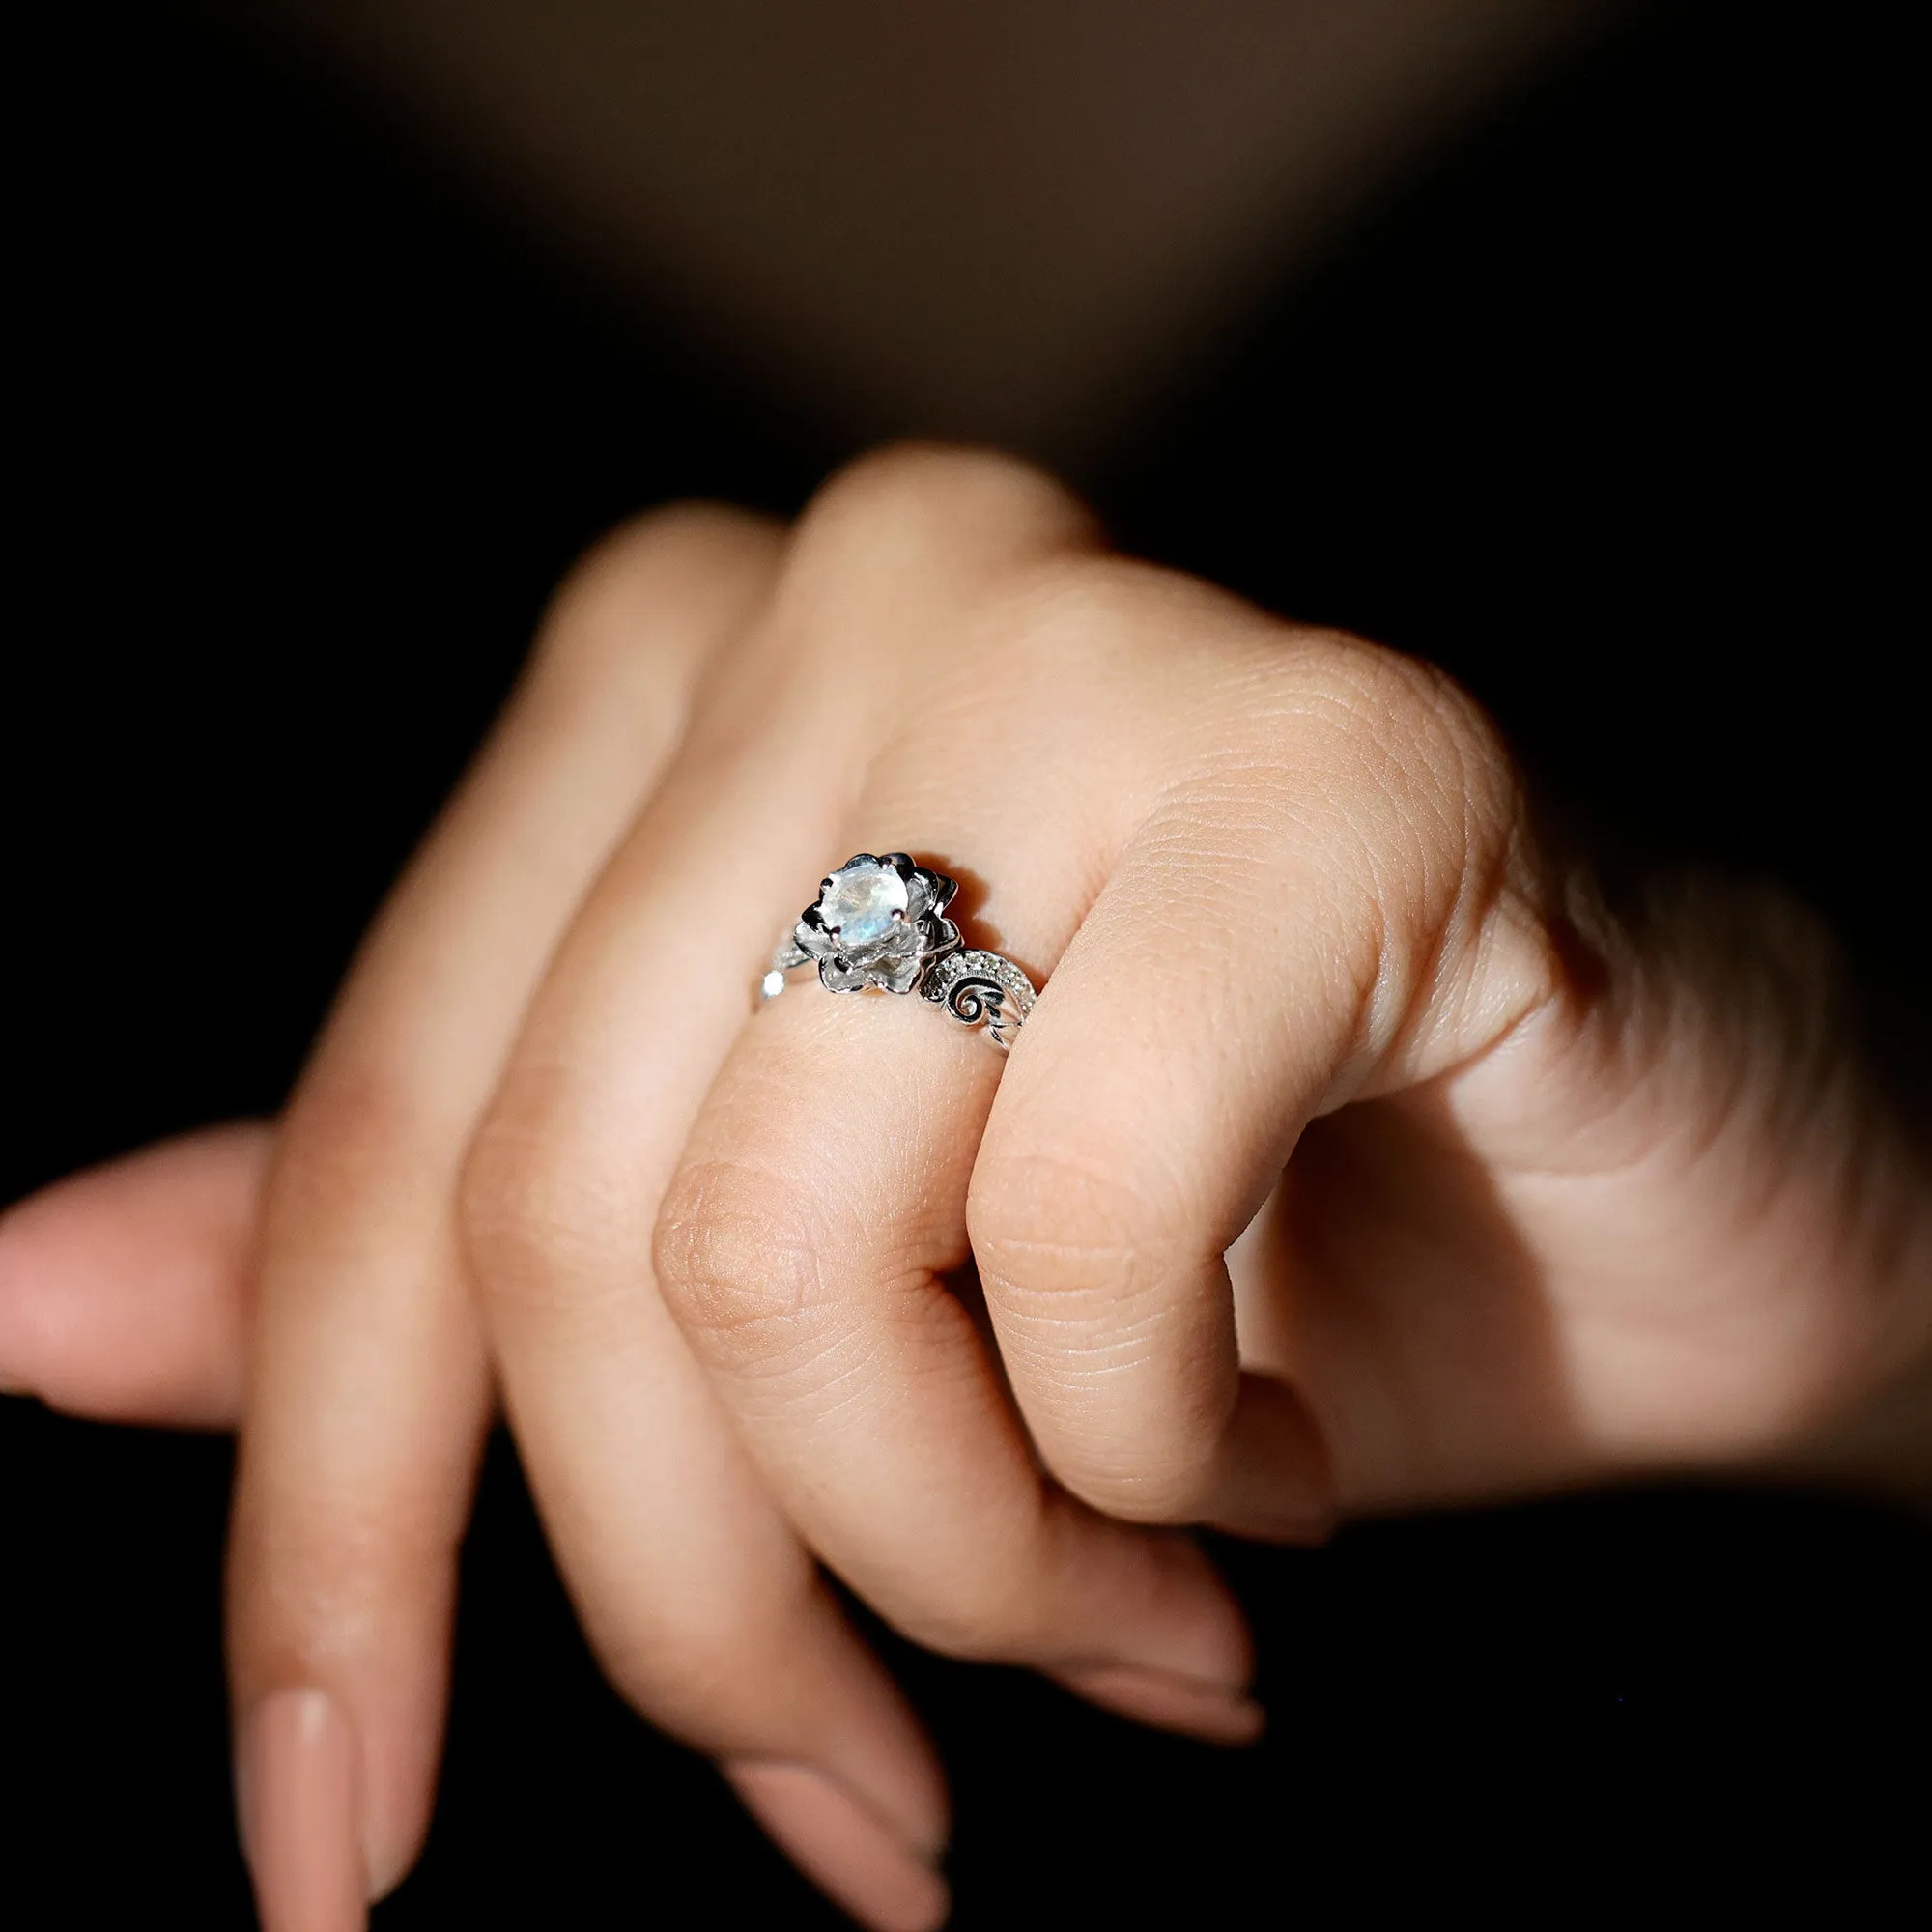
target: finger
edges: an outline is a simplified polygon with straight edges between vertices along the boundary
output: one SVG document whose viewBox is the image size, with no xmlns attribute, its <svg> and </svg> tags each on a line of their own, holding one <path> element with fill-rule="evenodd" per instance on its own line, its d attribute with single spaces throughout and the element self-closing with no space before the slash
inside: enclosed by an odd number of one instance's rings
<svg viewBox="0 0 1932 1932">
<path fill-rule="evenodd" d="M 838 1000 L 811 988 L 781 1003 L 723 1068 L 666 1202 L 656 1242 L 660 1274 L 680 1321 L 773 1490 L 812 1548 L 882 1614 L 913 1638 L 953 1656 L 1034 1664 L 1129 1715 L 1233 1742 L 1255 1734 L 1258 1716 L 1242 1694 L 1251 1662 L 1238 1613 L 1190 1543 L 1103 1520 L 1044 1479 L 964 1304 L 945 1284 L 968 1261 L 964 1204 L 978 1128 L 990 1097 L 989 1048 L 919 1001 Z"/>
<path fill-rule="evenodd" d="M 661 1212 L 655 1252 L 664 1293 L 767 1480 L 814 1549 L 885 1615 L 915 1638 L 955 1654 L 1035 1662 L 1141 1715 L 1227 1737 L 1252 1734 L 1257 1715 L 1240 1693 L 1249 1659 L 1238 1613 L 1190 1543 L 1104 1521 L 1043 1481 L 967 1310 L 941 1283 L 968 1259 L 964 1208 L 974 1148 L 997 1078 L 998 1057 L 918 999 L 834 998 L 810 986 L 776 1002 L 735 1044 L 695 1126 Z M 843 838 L 792 853 L 794 905 L 832 853 L 924 838 L 926 851 L 964 853 L 987 878 L 1032 880 L 997 913 L 1007 945 L 1033 962 L 1051 960 L 1091 890 L 1086 794 L 1063 792 L 1043 840 L 1029 758 L 1009 731 L 976 733 L 978 720 L 1038 730 L 1048 765 L 1057 718 L 1028 705 L 1026 652 L 1002 645 L 1002 598 L 1079 547 L 1078 528 L 1063 519 L 1057 542 L 962 559 L 951 496 L 972 477 L 948 471 L 905 482 L 898 517 L 926 519 L 926 537 L 896 559 L 872 547 L 846 598 L 831 598 L 818 619 L 868 667 L 853 680 L 879 709 L 845 717 L 844 739 L 872 762 Z"/>
<path fill-rule="evenodd" d="M 563 593 L 504 719 L 375 926 L 289 1111 L 265 1217 L 260 1313 L 231 1544 L 230 1641 L 242 1804 L 265 1916 L 292 1893 L 289 1872 L 360 1857 L 353 1892 L 386 1890 L 411 1861 L 424 1827 L 440 1738 L 455 1557 L 489 1402 L 485 1358 L 460 1255 L 453 1203 L 462 1157 L 553 944 L 677 741 L 690 690 L 711 647 L 761 595 L 779 541 L 767 526 L 718 511 L 646 519 L 597 553 Z"/>
<path fill-rule="evenodd" d="M 850 1631 L 742 1448 L 659 1299 L 648 1257 L 660 1200 L 693 1118 L 746 1016 L 746 994 L 838 819 L 846 747 L 864 744 L 876 694 L 838 653 L 838 626 L 826 622 L 856 497 L 889 496 L 892 475 L 927 458 L 862 466 L 809 515 L 767 615 L 722 673 L 673 772 L 575 923 L 533 1008 L 466 1178 L 470 1245 L 517 1438 L 563 1572 L 605 1668 L 641 1711 L 715 1757 L 788 1851 L 851 1910 L 875 1924 L 936 1920 L 945 1896 L 928 1863 L 945 1835 L 945 1799 L 932 1759 L 886 1677 Z M 1016 507 L 1008 466 L 983 463 L 950 506 L 960 555 L 1005 554 L 1041 541 L 1041 513 L 1064 515 L 1043 485 Z M 906 545 L 909 532 L 869 526 L 873 554 Z M 881 1824 L 899 1847 L 897 1860 L 875 1861 Z"/>
<path fill-rule="evenodd" d="M 187 1428 L 231 1428 L 240 1418 L 250 1267 L 273 1130 L 264 1123 L 242 1122 L 184 1136 L 65 1179 L 0 1215 L 0 1387 L 36 1396 L 55 1408 L 102 1421 Z"/>
<path fill-rule="evenodd" d="M 1067 1487 L 1110 1514 L 1145 1521 L 1208 1520 L 1258 1534 L 1299 1538 L 1319 1531 L 1333 1495 L 1322 1433 L 1285 1380 L 1241 1374 L 1225 1253 L 1264 1203 L 1306 1122 L 1354 1097 L 1447 1070 L 1499 1037 L 1545 995 L 1550 966 L 1525 903 L 1514 786 L 1492 733 L 1443 680 L 1388 654 L 1339 641 L 1256 634 L 1251 624 L 1202 639 L 1243 701 L 1208 721 L 1190 782 L 1170 786 L 1131 841 L 1031 1017 L 989 1122 L 972 1186 L 970 1222 L 991 1317 L 1016 1398 L 1048 1464 Z"/>
</svg>

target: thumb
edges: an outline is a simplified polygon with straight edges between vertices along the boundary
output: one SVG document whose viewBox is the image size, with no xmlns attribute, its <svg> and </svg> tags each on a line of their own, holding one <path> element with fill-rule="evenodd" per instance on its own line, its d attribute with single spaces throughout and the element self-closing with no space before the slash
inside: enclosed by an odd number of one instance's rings
<svg viewBox="0 0 1932 1932">
<path fill-rule="evenodd" d="M 178 1427 L 229 1428 L 241 1419 L 251 1264 L 263 1183 L 274 1135 L 267 1123 L 240 1122 L 185 1135 L 66 1179 L 0 1214 L 0 1389 L 37 1396 L 55 1408 L 99 1420 Z"/>
</svg>

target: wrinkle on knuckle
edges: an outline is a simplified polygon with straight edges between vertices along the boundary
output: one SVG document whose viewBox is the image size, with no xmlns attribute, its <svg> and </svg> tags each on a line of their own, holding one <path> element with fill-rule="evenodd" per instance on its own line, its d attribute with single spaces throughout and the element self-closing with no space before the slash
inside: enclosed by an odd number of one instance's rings
<svg viewBox="0 0 1932 1932">
<path fill-rule="evenodd" d="M 1434 668 L 1382 652 L 1375 665 L 1371 702 L 1364 706 L 1358 760 L 1361 783 L 1353 813 L 1345 814 L 1358 893 L 1375 917 L 1375 973 L 1364 1009 L 1364 1036 L 1384 1050 L 1412 1034 L 1412 1046 L 1456 1057 L 1455 1040 L 1506 1025 L 1548 996 L 1553 970 L 1533 902 L 1539 892 L 1520 779 L 1497 729 L 1465 692 Z"/>
<path fill-rule="evenodd" d="M 1345 634 L 1308 631 L 1245 655 L 1245 676 L 1230 676 L 1226 722 L 1238 764 L 1289 776 L 1313 766 L 1326 787 L 1338 787 L 1344 799 L 1350 774 L 1369 774 L 1379 786 L 1460 798 L 1473 785 L 1484 787 L 1511 769 L 1498 733 L 1476 701 L 1437 667 Z"/>
<path fill-rule="evenodd" d="M 1468 853 L 1478 836 L 1492 837 L 1499 824 L 1513 820 L 1518 788 L 1512 763 L 1496 729 L 1472 697 L 1439 668 L 1397 652 L 1351 642 L 1326 660 L 1318 682 L 1329 718 L 1339 734 L 1338 753 L 1362 774 L 1386 824 L 1390 815 L 1434 847 Z"/>
<path fill-rule="evenodd" d="M 652 1250 L 660 1289 L 686 1330 L 703 1344 L 740 1358 L 782 1354 L 810 1341 L 824 1300 L 819 1279 L 817 1228 L 813 1217 L 786 1184 L 761 1170 L 716 1158 L 689 1163 L 675 1178 L 660 1208 Z"/>
<path fill-rule="evenodd" d="M 436 1121 L 408 1078 L 383 1065 L 365 1061 L 324 1066 L 305 1083 L 284 1122 L 272 1181 L 275 1218 L 340 1215 L 376 1197 L 393 1194 L 423 1176 L 436 1136 Z"/>
<path fill-rule="evenodd" d="M 238 1650 L 261 1661 L 329 1662 L 369 1655 L 392 1639 L 399 1613 L 431 1608 L 452 1589 L 459 1531 L 414 1522 L 399 1525 L 379 1510 L 317 1509 L 313 1498 L 294 1498 L 277 1520 L 259 1499 L 247 1513 L 238 1513 L 229 1599 Z"/>
<path fill-rule="evenodd" d="M 1112 1359 L 1055 1360 L 1029 1408 L 1044 1465 L 1065 1489 L 1103 1514 L 1135 1522 L 1191 1521 L 1209 1487 L 1234 1412 L 1237 1384 L 1215 1356 L 1215 1344 L 1170 1306 L 1162 1316 L 1142 1324 L 1135 1339 L 1123 1342 Z"/>
<path fill-rule="evenodd" d="M 1139 1276 L 1148 1245 L 1148 1208 L 1134 1186 L 1117 1178 L 1109 1162 L 1009 1147 L 980 1158 L 968 1198 L 968 1235 L 983 1276 L 988 1268 L 1022 1295 L 1100 1290 L 1115 1293 Z"/>
<path fill-rule="evenodd" d="M 1425 1016 L 1432 1036 L 1446 1008 L 1489 1010 L 1487 962 L 1507 957 L 1512 988 L 1500 1004 L 1512 1010 L 1535 1000 L 1548 974 L 1534 945 L 1537 870 L 1519 775 L 1499 733 L 1473 699 L 1436 668 L 1347 637 L 1306 633 L 1287 650 L 1252 655 L 1247 675 L 1227 697 L 1225 728 L 1193 763 L 1177 771 L 1144 837 L 1166 875 L 1212 879 L 1222 896 L 1249 890 L 1258 924 L 1267 922 L 1261 901 L 1285 888 L 1294 904 L 1317 906 L 1333 925 L 1322 959 L 1325 1009 L 1357 1016 L 1349 1037 L 1378 1053 Z"/>
<path fill-rule="evenodd" d="M 1200 1520 L 1207 1492 L 1208 1459 L 1167 1463 L 1158 1466 L 1124 1468 L 1065 1457 L 1048 1460 L 1056 1478 L 1073 1495 L 1099 1514 L 1117 1520 L 1151 1526 L 1170 1526 Z"/>
<path fill-rule="evenodd" d="M 545 1308 L 575 1299 L 566 1284 L 582 1280 L 615 1252 L 635 1219 L 634 1205 L 603 1149 L 561 1118 L 569 1110 L 526 1103 L 497 1107 L 479 1131 L 465 1162 L 458 1197 L 459 1225 L 471 1270 L 487 1298 Z"/>
<path fill-rule="evenodd" d="M 1144 1358 L 1171 1319 L 1176 1283 L 1197 1264 L 1185 1229 L 1162 1205 L 1162 1191 L 1144 1172 L 1128 1182 L 1110 1164 L 1014 1151 L 1001 1151 L 975 1179 L 968 1209 L 969 1234 L 983 1291 L 999 1323 L 1004 1348 L 1029 1358 L 1035 1374 L 1068 1389 Z"/>
</svg>

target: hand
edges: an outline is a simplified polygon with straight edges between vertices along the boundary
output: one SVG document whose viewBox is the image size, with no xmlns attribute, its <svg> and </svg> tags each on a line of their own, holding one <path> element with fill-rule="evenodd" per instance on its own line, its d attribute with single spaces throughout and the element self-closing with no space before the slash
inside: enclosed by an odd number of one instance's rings
<svg viewBox="0 0 1932 1932">
<path fill-rule="evenodd" d="M 453 1561 L 494 1367 L 559 1560 L 607 1669 L 642 1711 L 713 1753 L 800 1862 L 876 1925 L 931 1923 L 944 1801 L 912 1722 L 813 1577 L 814 1553 L 911 1635 L 957 1654 L 1029 1661 L 1119 1709 L 1229 1739 L 1253 1730 L 1238 1620 L 1174 1523 L 1304 1538 L 1344 1512 L 1492 1494 L 1640 1469 L 1790 1462 L 1911 1386 L 1932 1350 L 1925 1180 L 1861 1080 L 1833 1006 L 1830 950 L 1781 904 L 1708 887 L 1615 912 L 1540 851 L 1495 734 L 1439 674 L 1350 639 L 1290 629 L 1197 585 L 1101 554 L 1077 508 L 1036 475 L 989 459 L 900 453 L 835 482 L 792 537 L 713 512 L 649 520 L 595 556 L 562 596 L 523 694 L 376 930 L 281 1130 L 263 1225 L 262 1304 L 236 1523 L 233 1648 L 255 1861 L 270 1920 L 297 1869 L 333 1873 L 342 1923 L 414 1855 L 434 1767 Z M 1051 983 L 1007 1065 L 921 1002 L 791 993 L 746 1025 L 751 980 L 829 863 L 897 845 L 979 878 L 977 931 Z M 236 1280 L 259 1148 L 235 1138 L 159 1155 L 18 1211 L 0 1248 L 0 1310 L 26 1251 L 72 1253 L 169 1160 L 220 1201 L 188 1230 L 203 1282 Z M 10 1329 L 0 1315 L 0 1366 L 50 1387 Z"/>
</svg>

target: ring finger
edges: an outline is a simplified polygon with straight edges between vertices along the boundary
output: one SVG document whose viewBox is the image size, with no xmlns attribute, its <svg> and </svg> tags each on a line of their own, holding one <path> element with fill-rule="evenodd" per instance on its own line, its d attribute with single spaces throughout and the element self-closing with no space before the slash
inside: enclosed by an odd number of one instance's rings
<svg viewBox="0 0 1932 1932">
<path fill-rule="evenodd" d="M 1000 1064 L 983 1039 L 952 1028 L 923 1000 L 831 998 L 810 987 L 775 1003 L 737 1041 L 696 1122 L 658 1222 L 658 1282 L 764 1476 L 812 1548 L 901 1630 L 947 1652 L 1039 1664 L 1094 1698 L 1151 1720 L 1228 1739 L 1252 1735 L 1259 1716 L 1241 1693 L 1249 1659 L 1238 1614 L 1188 1540 L 1108 1521 L 1045 1478 L 966 1305 L 944 1285 L 967 1261 L 966 1189 Z M 817 834 L 816 871 L 839 836 L 873 851 L 912 841 L 921 858 L 964 853 L 990 877 L 1023 883 L 979 908 L 1020 961 L 1038 967 L 1058 956 L 1093 894 L 1139 787 L 1114 773 L 1069 798 L 1055 706 L 1026 701 L 1026 654 L 993 640 L 1053 594 L 1079 544 L 1013 551 L 962 576 L 959 534 L 988 489 L 1020 502 L 1039 485 L 956 460 L 909 493 L 927 512 L 925 534 L 867 547 L 858 593 L 818 613 L 878 708 L 846 717 L 847 736 L 879 733 L 858 799 Z M 1089 716 L 1134 702 L 1147 678 L 1094 659 L 1082 697 Z M 997 724 L 981 756 L 974 724 L 986 678 L 997 684 Z M 812 876 L 799 838 L 794 878 Z"/>
</svg>

